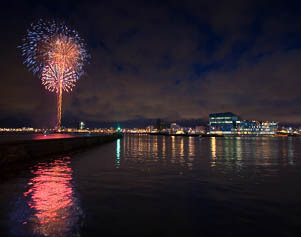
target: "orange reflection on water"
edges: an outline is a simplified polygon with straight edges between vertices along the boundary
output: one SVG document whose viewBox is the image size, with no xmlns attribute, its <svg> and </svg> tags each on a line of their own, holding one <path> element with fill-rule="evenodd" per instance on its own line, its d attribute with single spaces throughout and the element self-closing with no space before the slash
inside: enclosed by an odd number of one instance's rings
<svg viewBox="0 0 301 237">
<path fill-rule="evenodd" d="M 65 236 L 64 233 L 72 227 L 72 220 L 73 220 L 71 208 L 74 203 L 73 192 L 71 183 L 72 177 L 72 170 L 68 166 L 70 157 L 67 157 L 62 160 L 53 161 L 53 163 L 40 165 L 37 170 L 31 171 L 35 175 L 28 183 L 29 187 L 28 191 L 24 193 L 24 196 L 29 198 L 27 203 L 33 211 L 33 216 L 29 218 L 28 223 L 32 229 L 33 233 L 45 236 Z"/>
<path fill-rule="evenodd" d="M 195 138 L 190 136 L 188 142 L 188 157 L 190 158 L 194 158 L 195 156 Z"/>
<path fill-rule="evenodd" d="M 166 155 L 166 145 L 165 136 L 163 136 L 162 139 L 162 159 L 165 159 Z"/>
<path fill-rule="evenodd" d="M 216 165 L 216 157 L 217 159 L 216 154 L 216 139 L 215 137 L 211 137 L 210 142 L 211 142 L 210 144 L 211 152 L 211 156 L 212 160 L 211 163 L 211 167 L 217 166 Z"/>
<path fill-rule="evenodd" d="M 177 157 L 175 157 L 176 153 L 175 142 L 175 136 L 171 136 L 171 147 L 172 157 L 171 161 L 173 164 L 175 160 L 173 160 Z"/>
</svg>

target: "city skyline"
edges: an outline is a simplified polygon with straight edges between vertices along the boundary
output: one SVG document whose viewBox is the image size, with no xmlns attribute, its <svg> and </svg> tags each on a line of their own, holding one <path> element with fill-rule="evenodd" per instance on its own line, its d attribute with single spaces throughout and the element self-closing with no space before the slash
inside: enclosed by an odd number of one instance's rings
<svg viewBox="0 0 301 237">
<path fill-rule="evenodd" d="M 1 66 L 2 78 L 0 86 L 0 126 L 14 126 L 53 127 L 56 122 L 56 97 L 43 90 L 38 79 L 28 72 L 22 63 L 21 53 L 17 48 L 25 34 L 28 26 L 41 18 L 60 20 L 75 28 L 87 42 L 87 47 L 91 55 L 91 62 L 72 95 L 67 95 L 63 105 L 62 125 L 68 127 L 82 120 L 94 126 L 100 125 L 108 121 L 123 122 L 140 121 L 159 118 L 173 120 L 199 119 L 206 120 L 209 113 L 231 111 L 245 118 L 260 120 L 270 120 L 297 124 L 301 122 L 299 86 L 301 54 L 300 49 L 301 36 L 299 8 L 301 3 L 284 3 L 275 0 L 272 4 L 266 1 L 224 1 L 188 1 L 181 3 L 154 1 L 133 1 L 129 3 L 104 1 L 100 3 L 71 1 L 37 3 L 32 0 L 16 3 L 4 3 L 1 12 L 1 20 L 4 24 L 4 36 L 0 38 L 3 49 L 1 56 Z"/>
<path fill-rule="evenodd" d="M 135 128 L 140 129 L 144 129 L 150 126 L 157 128 L 162 125 L 165 128 L 170 128 L 173 124 L 177 124 L 180 128 L 194 128 L 200 126 L 204 126 L 210 129 L 211 119 L 211 115 L 226 114 L 231 114 L 236 117 L 240 122 L 253 123 L 268 123 L 272 122 L 277 124 L 279 129 L 283 128 L 290 129 L 301 129 L 301 123 L 291 123 L 279 122 L 275 120 L 261 120 L 254 118 L 248 118 L 242 117 L 229 111 L 224 113 L 224 112 L 214 113 L 208 114 L 207 118 L 201 119 L 184 119 L 180 120 L 164 119 L 160 118 L 152 119 L 139 118 L 139 119 L 123 121 L 105 121 L 96 123 L 84 121 L 72 121 L 70 126 L 62 126 L 62 129 L 85 129 L 110 129 L 133 129 Z M 54 130 L 57 128 L 46 127 L 34 127 L 29 124 L 22 126 L 4 126 L 0 127 L 3 131 L 6 129 L 15 128 L 18 130 L 22 131 L 22 129 L 36 129 L 41 130 L 45 129 Z"/>
</svg>

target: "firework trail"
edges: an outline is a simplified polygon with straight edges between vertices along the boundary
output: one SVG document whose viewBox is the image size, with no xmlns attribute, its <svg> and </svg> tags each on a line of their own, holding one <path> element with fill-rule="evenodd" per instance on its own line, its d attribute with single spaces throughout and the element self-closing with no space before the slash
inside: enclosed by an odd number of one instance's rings
<svg viewBox="0 0 301 237">
<path fill-rule="evenodd" d="M 83 72 L 83 67 L 88 57 L 85 47 L 84 41 L 79 37 L 78 33 L 74 30 L 69 29 L 65 24 L 58 24 L 54 21 L 50 22 L 39 20 L 37 24 L 31 24 L 31 27 L 27 30 L 27 34 L 23 41 L 23 45 L 20 47 L 22 51 L 22 56 L 25 58 L 24 63 L 26 67 L 41 79 L 42 83 L 47 90 L 57 93 L 58 102 L 57 109 L 57 129 L 60 129 L 61 121 L 62 91 L 70 92 Z"/>
</svg>

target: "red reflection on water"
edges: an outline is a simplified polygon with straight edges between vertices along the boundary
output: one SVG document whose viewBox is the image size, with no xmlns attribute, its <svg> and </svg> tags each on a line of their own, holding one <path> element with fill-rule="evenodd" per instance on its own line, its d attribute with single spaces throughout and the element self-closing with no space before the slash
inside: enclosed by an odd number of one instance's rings
<svg viewBox="0 0 301 237">
<path fill-rule="evenodd" d="M 49 236 L 63 236 L 63 231 L 71 227 L 72 211 L 69 209 L 73 206 L 74 202 L 72 187 L 71 183 L 72 177 L 72 171 L 70 167 L 68 167 L 69 159 L 69 156 L 63 160 L 58 160 L 47 165 L 43 164 L 37 167 L 37 170 L 31 171 L 35 176 L 28 182 L 29 190 L 23 194 L 25 197 L 29 197 L 27 204 L 34 212 L 33 216 L 28 220 L 33 230 L 32 231 L 40 235 Z"/>
<path fill-rule="evenodd" d="M 70 138 L 75 137 L 69 134 L 62 134 L 58 133 L 56 134 L 38 134 L 33 137 L 34 140 L 50 139 L 55 139 L 66 138 Z"/>
</svg>

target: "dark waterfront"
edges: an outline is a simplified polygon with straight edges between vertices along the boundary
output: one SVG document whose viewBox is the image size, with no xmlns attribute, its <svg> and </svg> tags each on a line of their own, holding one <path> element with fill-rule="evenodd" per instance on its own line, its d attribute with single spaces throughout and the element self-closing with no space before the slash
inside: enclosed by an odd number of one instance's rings
<svg viewBox="0 0 301 237">
<path fill-rule="evenodd" d="M 99 236 L 103 235 L 112 236 L 180 236 L 300 236 L 301 190 L 299 183 L 301 179 L 301 168 L 299 160 L 301 155 L 301 139 L 297 137 L 227 137 L 223 138 L 171 137 L 143 135 L 125 135 L 124 138 L 80 153 L 54 158 L 48 162 L 38 162 L 13 178 L 0 183 L 0 236 Z"/>
</svg>

